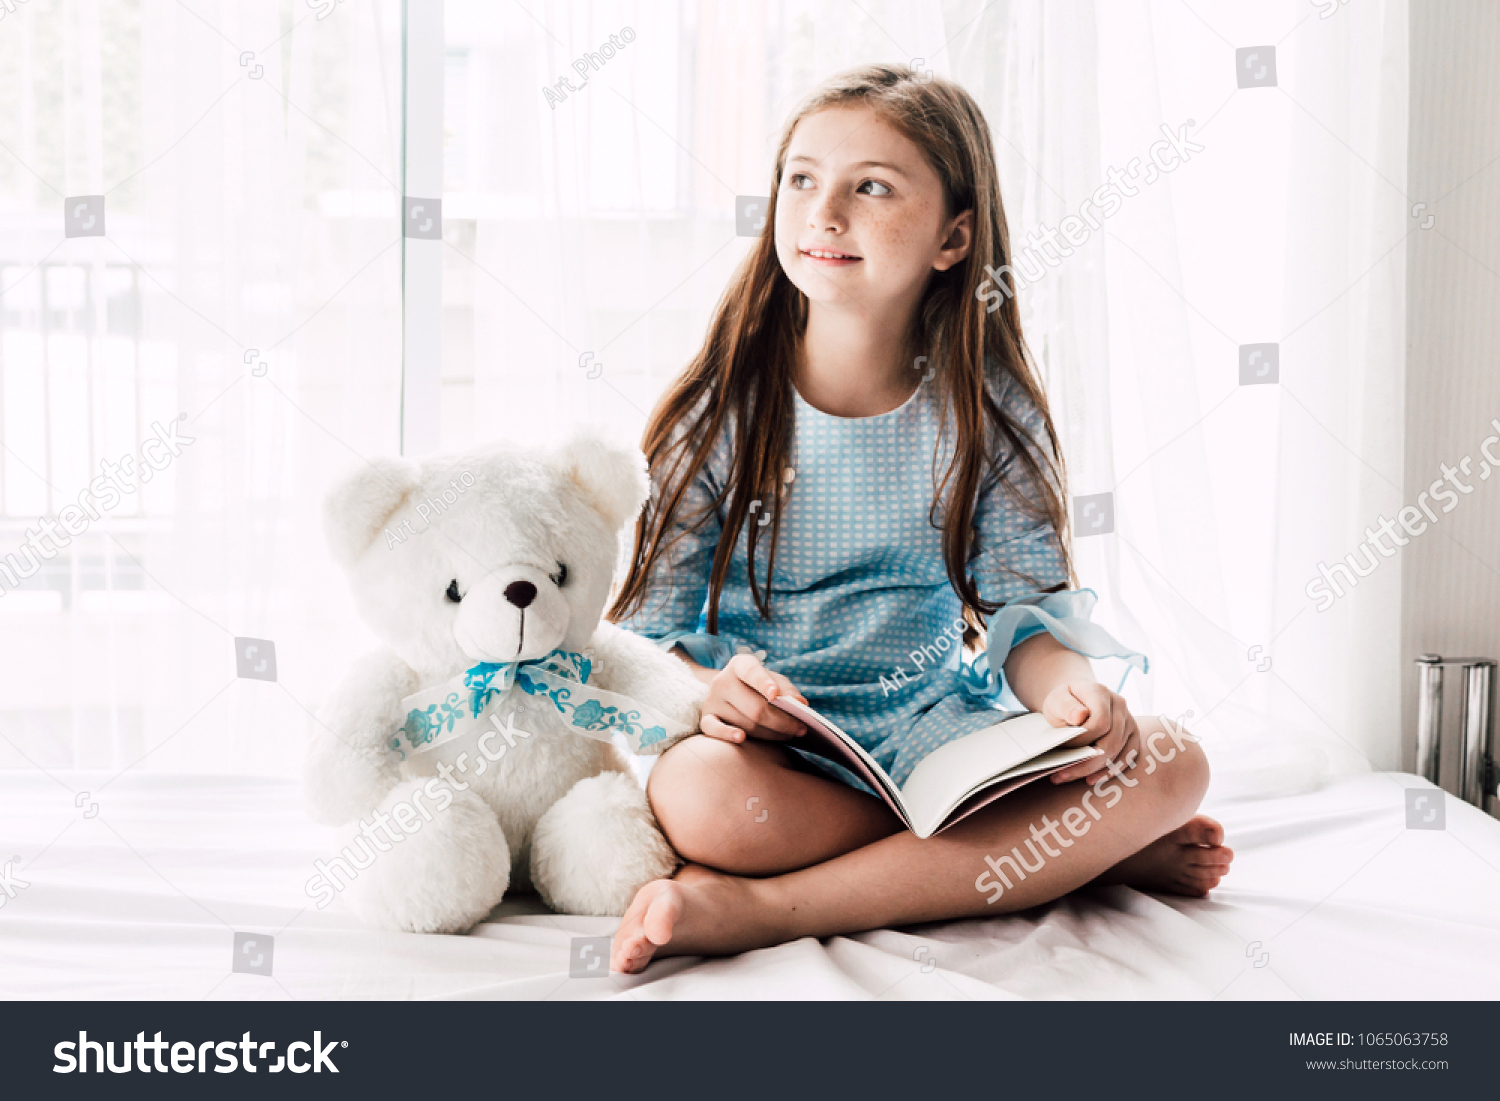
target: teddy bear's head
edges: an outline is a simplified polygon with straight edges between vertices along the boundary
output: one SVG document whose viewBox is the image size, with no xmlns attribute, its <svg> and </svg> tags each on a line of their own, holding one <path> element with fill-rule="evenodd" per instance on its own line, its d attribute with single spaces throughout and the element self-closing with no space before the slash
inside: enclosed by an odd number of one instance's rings
<svg viewBox="0 0 1500 1101">
<path fill-rule="evenodd" d="M 386 457 L 366 464 L 329 492 L 324 509 L 325 534 L 333 554 L 347 572 L 362 617 L 407 664 L 426 677 L 449 676 L 479 662 L 505 662 L 542 657 L 554 649 L 583 650 L 596 631 L 612 582 L 622 529 L 635 518 L 650 493 L 647 466 L 641 451 L 580 433 L 550 452 L 507 444 L 422 461 Z"/>
</svg>

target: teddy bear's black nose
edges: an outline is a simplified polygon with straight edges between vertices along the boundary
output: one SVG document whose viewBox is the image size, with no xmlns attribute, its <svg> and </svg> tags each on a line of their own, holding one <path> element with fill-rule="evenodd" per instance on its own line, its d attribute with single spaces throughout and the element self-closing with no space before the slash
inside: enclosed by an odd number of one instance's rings
<svg viewBox="0 0 1500 1101">
<path fill-rule="evenodd" d="M 519 608 L 524 609 L 534 600 L 537 592 L 535 585 L 528 581 L 520 580 L 511 583 L 505 588 L 504 593 L 506 599 Z"/>
</svg>

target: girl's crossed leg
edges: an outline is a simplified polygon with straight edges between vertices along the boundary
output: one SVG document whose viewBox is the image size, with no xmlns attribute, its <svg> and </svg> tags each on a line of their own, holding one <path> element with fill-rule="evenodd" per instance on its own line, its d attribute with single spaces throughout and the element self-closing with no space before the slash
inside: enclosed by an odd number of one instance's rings
<svg viewBox="0 0 1500 1101">
<path fill-rule="evenodd" d="M 1067 784 L 1035 781 L 925 841 L 914 837 L 879 798 L 793 765 L 793 755 L 773 742 L 753 740 L 738 744 L 698 735 L 673 746 L 652 769 L 647 794 L 664 833 L 688 864 L 671 880 L 658 880 L 640 889 L 615 935 L 610 967 L 619 972 L 640 971 L 655 954 L 729 954 L 795 939 L 1020 910 L 1049 901 L 1092 881 L 1128 883 L 1148 889 L 1202 896 L 1225 874 L 1232 856 L 1217 822 L 1194 815 L 1208 783 L 1208 764 L 1196 741 L 1171 738 L 1160 719 L 1142 716 L 1137 723 L 1150 753 L 1133 736 L 1119 755 L 1116 778 L 1094 789 L 1103 772 Z"/>
</svg>

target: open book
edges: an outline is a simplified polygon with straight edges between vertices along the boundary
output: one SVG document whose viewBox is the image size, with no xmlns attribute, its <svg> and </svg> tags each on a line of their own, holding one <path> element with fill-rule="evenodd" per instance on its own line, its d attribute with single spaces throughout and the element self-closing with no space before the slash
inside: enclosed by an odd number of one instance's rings
<svg viewBox="0 0 1500 1101">
<path fill-rule="evenodd" d="M 1083 731 L 1084 727 L 1054 727 L 1039 713 L 1024 713 L 937 747 L 917 764 L 904 784 L 899 787 L 858 743 L 825 717 L 792 697 L 778 696 L 769 702 L 806 723 L 809 733 L 788 743 L 806 752 L 824 757 L 850 769 L 880 795 L 919 838 L 928 838 L 1002 796 L 1030 782 L 1103 752 L 1095 746 L 1058 747 Z"/>
</svg>

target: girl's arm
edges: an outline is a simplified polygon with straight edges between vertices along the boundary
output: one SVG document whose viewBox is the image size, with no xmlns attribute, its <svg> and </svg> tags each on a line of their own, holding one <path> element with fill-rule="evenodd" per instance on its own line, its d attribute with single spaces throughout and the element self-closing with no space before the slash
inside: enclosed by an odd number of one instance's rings
<svg viewBox="0 0 1500 1101">
<path fill-rule="evenodd" d="M 679 646 L 673 646 L 669 652 L 683 661 L 693 675 L 703 683 L 710 683 L 718 671 L 701 665 L 694 660 Z"/>
<path fill-rule="evenodd" d="M 769 702 L 775 694 L 785 694 L 806 704 L 806 699 L 784 675 L 770 671 L 751 653 L 736 654 L 722 670 L 702 666 L 679 647 L 674 646 L 671 652 L 685 663 L 694 676 L 710 687 L 707 697 L 703 702 L 700 728 L 704 734 L 733 742 L 743 742 L 747 736 L 771 740 L 784 740 L 806 734 L 806 728 L 802 722 L 771 706 Z"/>
<path fill-rule="evenodd" d="M 1043 714 L 1053 727 L 1074 726 L 1084 729 L 1063 745 L 1097 745 L 1104 753 L 1052 774 L 1053 783 L 1086 777 L 1122 751 L 1137 726 L 1123 698 L 1095 679 L 1089 660 L 1054 637 L 1049 629 L 1012 643 L 1015 633 L 990 633 L 989 669 L 1007 682 L 1019 701 L 1031 712 Z M 1046 593 L 1064 591 L 1070 577 L 1055 524 L 1009 504 L 997 481 L 983 489 L 974 513 L 979 545 L 969 564 L 981 600 L 1002 606 L 1031 595 L 1012 567 L 1018 562 L 1036 582 L 1056 581 L 1055 587 L 1040 590 Z M 1028 449 L 1038 460 L 1056 458 L 1055 443 L 1045 431 L 1045 419 L 1020 385 L 1006 375 L 996 399 L 1026 431 Z M 1035 501 L 1042 498 L 1041 484 L 1016 454 L 1006 456 L 998 473 L 1013 475 L 1023 496 Z M 1098 642 L 1109 643 L 1108 653 L 1140 658 L 1143 673 L 1146 661 L 1104 635 Z M 1043 461 L 1040 473 L 1059 492 L 1054 467 Z"/>
<path fill-rule="evenodd" d="M 1107 753 L 1120 750 L 1136 725 L 1123 699 L 1098 682 L 1087 658 L 1065 646 L 1045 631 L 1023 641 L 1009 652 L 1003 666 L 1006 683 L 1028 711 L 1043 713 L 1054 726 L 1069 725 L 1085 726 L 1084 730 L 1061 745 L 1067 747 L 1099 744 Z M 1054 775 L 1054 782 L 1063 782 L 1092 774 L 1103 763 L 1095 757 Z"/>
<path fill-rule="evenodd" d="M 1010 651 L 1003 666 L 1005 680 L 1019 701 L 1030 711 L 1039 712 L 1048 695 L 1060 684 L 1096 681 L 1088 659 L 1065 646 L 1050 634 L 1042 632 L 1024 641 Z"/>
</svg>

